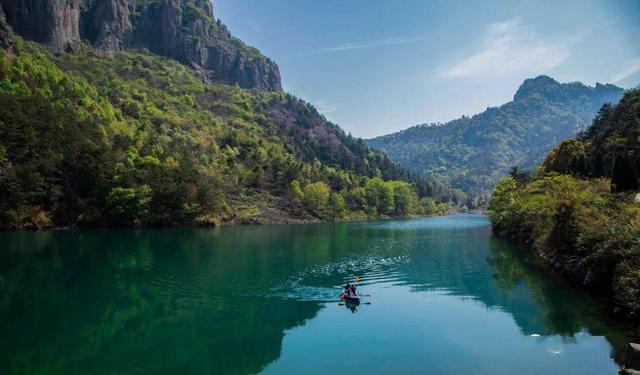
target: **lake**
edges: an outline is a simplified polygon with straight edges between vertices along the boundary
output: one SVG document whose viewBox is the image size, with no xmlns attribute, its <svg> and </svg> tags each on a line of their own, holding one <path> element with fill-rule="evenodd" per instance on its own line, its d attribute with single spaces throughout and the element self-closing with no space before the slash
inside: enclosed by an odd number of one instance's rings
<svg viewBox="0 0 640 375">
<path fill-rule="evenodd" d="M 629 338 L 629 328 L 608 318 L 609 307 L 599 300 L 577 290 L 540 265 L 529 253 L 493 237 L 487 217 L 476 215 L 454 216 L 401 220 L 301 225 L 240 226 L 211 229 L 121 229 L 31 232 L 0 232 L 0 373 L 58 373 L 99 374 L 113 373 L 252 374 L 325 374 L 330 373 L 431 374 L 615 374 Z M 341 286 L 359 276 L 359 293 L 366 295 L 358 305 L 338 303 Z"/>
</svg>

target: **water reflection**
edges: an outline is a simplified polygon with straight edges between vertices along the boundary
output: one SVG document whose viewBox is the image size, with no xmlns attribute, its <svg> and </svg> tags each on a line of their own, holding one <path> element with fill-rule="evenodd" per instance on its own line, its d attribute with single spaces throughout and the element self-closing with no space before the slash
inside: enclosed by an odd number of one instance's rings
<svg viewBox="0 0 640 375">
<path fill-rule="evenodd" d="M 625 329 L 606 319 L 600 303 L 581 294 L 553 276 L 539 270 L 525 254 L 492 237 L 485 218 L 472 216 L 442 218 L 365 223 L 221 228 L 213 230 L 201 229 L 122 230 L 22 233 L 0 233 L 0 371 L 12 373 L 52 372 L 59 373 L 211 373 L 242 374 L 259 372 L 282 355 L 284 334 L 311 321 L 327 307 L 337 306 L 340 287 L 357 276 L 361 278 L 360 291 L 374 290 L 382 297 L 395 287 L 411 289 L 405 306 L 412 307 L 412 299 L 429 292 L 480 302 L 489 309 L 509 313 L 524 335 L 557 336 L 564 340 L 574 340 L 584 333 L 607 337 L 617 359 L 628 338 Z M 375 301 L 370 305 L 343 304 L 357 318 L 360 313 L 393 314 Z"/>
</svg>

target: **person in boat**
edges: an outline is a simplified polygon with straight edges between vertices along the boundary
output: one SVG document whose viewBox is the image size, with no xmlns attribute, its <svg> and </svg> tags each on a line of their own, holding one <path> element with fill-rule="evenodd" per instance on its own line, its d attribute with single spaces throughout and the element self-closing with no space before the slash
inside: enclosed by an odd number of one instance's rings
<svg viewBox="0 0 640 375">
<path fill-rule="evenodd" d="M 343 292 L 344 296 L 348 296 L 350 295 L 351 285 L 350 283 L 347 283 L 344 288 Z"/>
<path fill-rule="evenodd" d="M 358 297 L 355 284 L 351 284 L 350 286 L 349 293 L 348 295 L 352 298 L 356 298 Z"/>
</svg>

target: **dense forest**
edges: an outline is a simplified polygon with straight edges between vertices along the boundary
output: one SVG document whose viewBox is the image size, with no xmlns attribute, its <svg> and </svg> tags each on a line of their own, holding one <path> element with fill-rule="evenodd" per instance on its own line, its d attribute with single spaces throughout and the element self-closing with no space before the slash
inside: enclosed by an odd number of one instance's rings
<svg viewBox="0 0 640 375">
<path fill-rule="evenodd" d="M 490 207 L 492 221 L 497 233 L 505 237 L 530 243 L 541 257 L 581 285 L 611 295 L 619 307 L 637 318 L 640 311 L 640 203 L 636 195 L 639 189 L 640 161 L 640 88 L 627 91 L 617 106 L 604 105 L 591 126 L 579 134 L 577 138 L 564 141 L 547 156 L 541 166 L 534 173 L 526 173 L 514 168 L 510 176 L 499 181 L 493 195 Z"/>
<path fill-rule="evenodd" d="M 517 91 L 513 101 L 496 108 L 489 108 L 483 113 L 470 117 L 465 117 L 443 124 L 419 125 L 400 132 L 368 140 L 369 145 L 388 154 L 392 159 L 413 172 L 431 176 L 442 182 L 463 190 L 471 197 L 487 196 L 499 178 L 507 174 L 510 167 L 516 165 L 527 170 L 541 162 L 545 155 L 563 139 L 575 136 L 578 131 L 585 129 L 604 103 L 616 103 L 622 94 L 622 89 L 612 85 L 599 85 L 589 87 L 579 83 L 560 83 L 546 76 L 541 76 L 534 79 L 526 80 Z"/>
<path fill-rule="evenodd" d="M 217 224 L 223 222 L 280 222 L 298 219 L 313 220 L 442 212 L 445 208 L 429 196 L 448 200 L 446 190 L 424 179 L 412 177 L 382 154 L 371 150 L 362 141 L 349 137 L 338 127 L 328 122 L 310 105 L 281 91 L 249 91 L 230 85 L 206 84 L 190 69 L 176 62 L 145 52 L 121 52 L 105 58 L 88 47 L 66 54 L 54 54 L 37 44 L 17 39 L 13 55 L 0 51 L 0 105 L 4 110 L 0 114 L 0 193 L 4 198 L 0 204 L 0 228 L 18 228 L 81 225 L 132 225 Z"/>
</svg>

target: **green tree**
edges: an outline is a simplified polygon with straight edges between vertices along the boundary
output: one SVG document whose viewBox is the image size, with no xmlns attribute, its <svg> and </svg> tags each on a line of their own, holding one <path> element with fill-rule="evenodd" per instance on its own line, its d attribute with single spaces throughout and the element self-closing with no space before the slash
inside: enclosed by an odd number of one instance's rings
<svg viewBox="0 0 640 375">
<path fill-rule="evenodd" d="M 294 200 L 301 200 L 304 198 L 304 194 L 301 188 L 300 184 L 298 180 L 292 180 L 290 184 L 290 188 L 293 201 Z"/>
<path fill-rule="evenodd" d="M 147 185 L 142 185 L 135 188 L 114 187 L 109 193 L 106 198 L 107 209 L 112 216 L 118 223 L 126 225 L 134 224 L 139 225 L 143 224 L 149 215 L 149 205 L 151 201 L 151 188 Z"/>
<path fill-rule="evenodd" d="M 344 217 L 347 212 L 346 204 L 344 199 L 341 194 L 335 193 L 331 193 L 328 204 L 333 218 L 339 218 Z"/>
<path fill-rule="evenodd" d="M 394 215 L 407 215 L 413 213 L 415 209 L 417 198 L 415 192 L 409 184 L 405 182 L 399 181 L 394 181 L 390 183 L 393 189 Z"/>
<path fill-rule="evenodd" d="M 438 214 L 438 208 L 436 203 L 434 199 L 430 197 L 425 197 L 420 200 L 420 203 L 421 213 L 425 215 L 434 215 Z"/>
<path fill-rule="evenodd" d="M 304 189 L 303 194 L 303 201 L 308 211 L 316 216 L 321 218 L 326 215 L 327 207 L 331 192 L 330 187 L 325 183 L 319 180 L 318 182 L 307 184 Z"/>
<path fill-rule="evenodd" d="M 636 191 L 640 188 L 635 165 L 631 162 L 629 157 L 620 155 L 616 157 L 611 179 L 611 189 L 613 192 Z"/>
<path fill-rule="evenodd" d="M 370 215 L 371 214 L 389 215 L 393 214 L 395 206 L 394 203 L 394 193 L 393 188 L 390 183 L 387 183 L 380 178 L 376 177 L 368 181 L 365 187 L 365 194 Z"/>
</svg>

